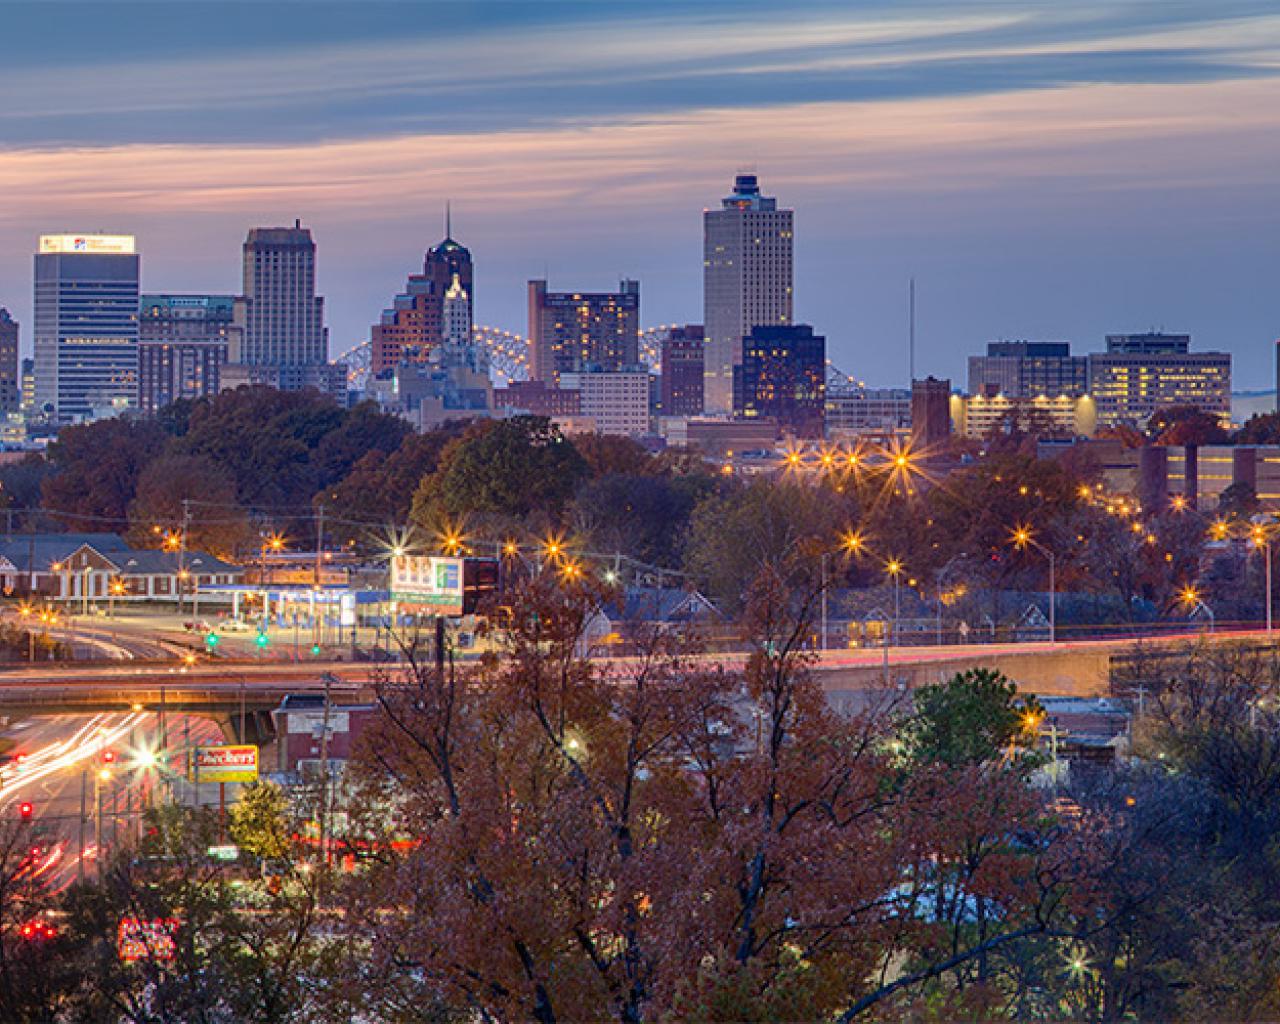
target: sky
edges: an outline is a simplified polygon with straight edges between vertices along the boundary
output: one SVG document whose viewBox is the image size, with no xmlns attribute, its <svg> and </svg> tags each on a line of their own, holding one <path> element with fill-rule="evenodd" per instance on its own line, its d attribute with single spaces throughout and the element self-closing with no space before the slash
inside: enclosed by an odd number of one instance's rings
<svg viewBox="0 0 1280 1024">
<path fill-rule="evenodd" d="M 474 253 L 477 322 L 525 333 L 527 279 L 548 276 L 554 290 L 609 290 L 624 276 L 641 280 L 642 324 L 702 321 L 701 214 L 728 193 L 736 171 L 755 170 L 765 192 L 796 211 L 796 317 L 824 334 L 835 365 L 874 386 L 906 383 L 909 279 L 917 281 L 917 371 L 964 381 L 966 358 L 995 338 L 1070 339 L 1081 353 L 1102 348 L 1104 334 L 1162 328 L 1192 333 L 1195 348 L 1231 351 L 1237 391 L 1273 387 L 1273 341 L 1280 336 L 1280 5 L 1274 0 L 841 0 L 422 2 L 7 2 L 0 4 L 0 300 L 23 324 L 23 348 L 30 348 L 32 255 L 39 233 L 106 230 L 138 235 L 145 292 L 237 292 L 247 229 L 301 221 L 313 230 L 334 355 L 359 343 L 443 231 L 443 206 L 452 202 L 454 235 Z"/>
</svg>

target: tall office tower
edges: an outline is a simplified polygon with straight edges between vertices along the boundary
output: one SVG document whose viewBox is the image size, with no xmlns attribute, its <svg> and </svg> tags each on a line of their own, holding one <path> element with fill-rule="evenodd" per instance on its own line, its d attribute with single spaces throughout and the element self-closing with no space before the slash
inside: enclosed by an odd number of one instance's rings
<svg viewBox="0 0 1280 1024">
<path fill-rule="evenodd" d="M 1089 386 L 1087 357 L 1070 355 L 1070 342 L 1003 341 L 988 343 L 986 356 L 970 356 L 968 362 L 968 390 L 971 395 L 997 393 L 1012 399 L 1065 396 L 1075 399 L 1087 393 Z"/>
<path fill-rule="evenodd" d="M 639 364 L 639 281 L 623 280 L 618 292 L 600 293 L 548 292 L 546 280 L 531 280 L 528 284 L 528 324 L 531 361 L 530 378 L 558 385 L 562 373 L 596 369 L 613 371 L 632 368 Z"/>
<path fill-rule="evenodd" d="M 455 274 L 448 290 L 445 294 L 443 304 L 444 338 L 445 343 L 457 347 L 470 346 L 472 333 L 471 306 L 469 295 L 460 281 L 459 275 Z"/>
<path fill-rule="evenodd" d="M 140 302 L 139 333 L 139 408 L 149 415 L 177 400 L 199 398 L 219 392 L 221 367 L 227 362 L 230 340 L 238 330 L 234 322 L 235 298 L 229 295 L 142 295 Z"/>
<path fill-rule="evenodd" d="M 793 323 L 793 210 L 778 210 L 776 199 L 761 195 L 756 174 L 737 175 L 733 194 L 723 199 L 721 209 L 704 211 L 704 323 L 706 332 L 705 405 L 708 412 L 727 413 L 733 406 L 733 368 L 741 364 L 743 341 L 755 326 L 784 326 Z"/>
<path fill-rule="evenodd" d="M 1190 353 L 1190 335 L 1149 332 L 1144 334 L 1107 335 L 1107 352 L 1089 354 L 1090 390 L 1096 403 L 1098 426 L 1129 425 L 1143 427 L 1158 409 L 1174 405 L 1190 405 L 1219 417 L 1225 424 L 1230 419 L 1231 355 L 1219 352 Z"/>
<path fill-rule="evenodd" d="M 931 455 L 936 453 L 933 449 L 947 441 L 952 431 L 950 399 L 951 384 L 949 379 L 938 379 L 931 376 L 925 379 L 912 381 L 911 400 L 912 447 Z"/>
<path fill-rule="evenodd" d="M 228 363 L 220 374 L 220 385 L 225 389 L 248 383 L 266 384 L 285 390 L 312 388 L 337 396 L 345 392 L 345 367 L 328 363 L 328 333 L 324 323 L 324 299 L 315 294 L 316 246 L 309 231 L 296 220 L 294 227 L 251 228 L 243 248 L 243 293 L 236 303 L 236 324 L 241 330 L 230 338 Z"/>
<path fill-rule="evenodd" d="M 661 381 L 660 390 L 660 413 L 665 416 L 699 416 L 703 411 L 704 367 L 704 330 L 702 324 L 671 327 L 661 343 L 660 366 Z"/>
<path fill-rule="evenodd" d="M 403 361 L 418 362 L 427 360 L 433 350 L 443 343 L 445 336 L 444 298 L 455 278 L 468 296 L 469 316 L 474 314 L 473 262 L 470 251 L 452 238 L 450 218 L 446 213 L 446 238 L 425 253 L 422 273 L 409 276 L 405 291 L 395 297 L 392 308 L 384 311 L 380 321 L 371 330 L 371 369 L 375 374 L 390 369 Z"/>
<path fill-rule="evenodd" d="M 741 364 L 734 371 L 734 411 L 743 418 L 771 418 L 777 421 L 781 431 L 802 438 L 823 438 L 826 389 L 825 337 L 814 334 L 812 327 L 805 325 L 755 326 L 743 344 Z"/>
<path fill-rule="evenodd" d="M 19 326 L 6 308 L 0 306 L 0 414 L 18 412 L 20 405 L 20 385 L 18 352 Z"/>
<path fill-rule="evenodd" d="M 36 414 L 48 416 L 53 423 L 66 423 L 119 413 L 137 404 L 139 261 L 133 235 L 47 235 L 40 238 L 34 269 L 35 285 L 34 350 L 36 381 Z"/>
</svg>

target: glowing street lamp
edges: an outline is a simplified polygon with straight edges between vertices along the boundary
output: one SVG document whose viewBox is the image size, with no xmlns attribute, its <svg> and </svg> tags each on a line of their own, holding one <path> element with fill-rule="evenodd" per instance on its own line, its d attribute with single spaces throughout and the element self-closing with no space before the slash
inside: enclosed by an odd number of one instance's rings
<svg viewBox="0 0 1280 1024">
<path fill-rule="evenodd" d="M 896 646 L 900 614 L 900 588 L 903 565 L 899 559 L 892 558 L 885 564 L 885 571 L 894 580 L 894 592 L 895 598 L 893 632 L 893 639 Z"/>
<path fill-rule="evenodd" d="M 1204 601 L 1200 592 L 1195 586 L 1188 584 L 1183 587 L 1179 594 L 1179 601 L 1190 609 L 1188 614 L 1193 614 L 1198 609 L 1203 609 L 1210 619 L 1210 632 L 1213 632 L 1216 624 L 1216 618 L 1212 610 Z"/>
<path fill-rule="evenodd" d="M 1049 566 L 1049 596 L 1050 644 L 1056 643 L 1056 559 L 1052 550 L 1036 540 L 1030 528 L 1020 524 L 1011 531 L 1011 539 L 1014 546 L 1021 550 L 1035 548 L 1047 557 Z"/>
<path fill-rule="evenodd" d="M 1273 618 L 1271 536 L 1262 524 L 1255 524 L 1251 530 L 1251 540 L 1255 548 L 1260 550 L 1263 554 L 1265 565 L 1265 597 L 1264 601 L 1265 609 L 1266 629 L 1269 639 L 1273 632 Z"/>
</svg>

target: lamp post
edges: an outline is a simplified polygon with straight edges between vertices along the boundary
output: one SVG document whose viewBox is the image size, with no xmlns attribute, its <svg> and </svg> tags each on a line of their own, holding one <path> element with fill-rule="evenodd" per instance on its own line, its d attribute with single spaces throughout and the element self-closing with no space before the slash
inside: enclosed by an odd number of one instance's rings
<svg viewBox="0 0 1280 1024">
<path fill-rule="evenodd" d="M 1273 621 L 1272 556 L 1270 541 L 1270 536 L 1267 531 L 1261 524 L 1256 524 L 1251 531 L 1251 538 L 1256 548 L 1260 549 L 1265 560 L 1265 594 L 1264 599 L 1266 630 L 1269 641 L 1273 634 Z"/>
<path fill-rule="evenodd" d="M 892 578 L 894 582 L 894 615 L 892 633 L 892 639 L 895 645 L 897 644 L 900 614 L 900 591 L 901 575 L 903 568 L 902 563 L 897 559 L 891 559 L 886 565 L 886 571 Z"/>
<path fill-rule="evenodd" d="M 1027 526 L 1016 527 L 1012 534 L 1013 543 L 1017 547 L 1024 550 L 1029 547 L 1034 547 L 1048 558 L 1049 571 L 1049 606 L 1050 644 L 1056 644 L 1056 559 L 1053 551 L 1036 540 Z"/>
</svg>

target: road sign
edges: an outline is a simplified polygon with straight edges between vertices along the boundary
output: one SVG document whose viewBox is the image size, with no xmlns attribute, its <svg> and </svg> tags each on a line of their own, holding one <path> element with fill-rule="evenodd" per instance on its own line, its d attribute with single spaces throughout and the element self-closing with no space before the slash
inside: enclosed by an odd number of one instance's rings
<svg viewBox="0 0 1280 1024">
<path fill-rule="evenodd" d="M 258 778 L 258 747 L 254 745 L 229 745 L 196 748 L 191 761 L 190 776 L 193 782 L 252 782 Z"/>
</svg>

